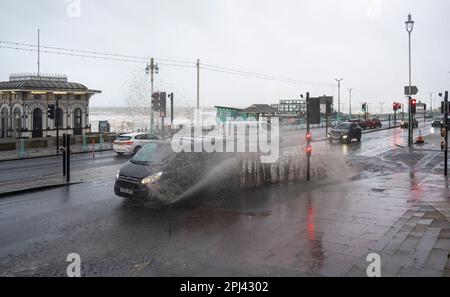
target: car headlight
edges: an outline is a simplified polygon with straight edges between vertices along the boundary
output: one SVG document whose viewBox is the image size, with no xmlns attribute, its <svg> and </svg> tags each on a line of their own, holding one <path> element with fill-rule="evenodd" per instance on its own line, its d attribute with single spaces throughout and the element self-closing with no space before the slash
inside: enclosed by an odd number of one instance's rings
<svg viewBox="0 0 450 297">
<path fill-rule="evenodd" d="M 116 174 L 116 181 L 118 179 L 120 174 L 120 170 L 118 170 Z"/>
<path fill-rule="evenodd" d="M 153 174 L 142 179 L 141 183 L 144 184 L 151 184 L 156 182 L 161 178 L 162 174 L 162 172 L 157 172 L 159 173 Z"/>
<path fill-rule="evenodd" d="M 345 133 L 342 137 L 343 139 L 347 139 L 348 137 L 347 133 L 346 135 Z"/>
<path fill-rule="evenodd" d="M 330 138 L 331 136 L 331 134 L 329 132 L 327 136 Z"/>
</svg>

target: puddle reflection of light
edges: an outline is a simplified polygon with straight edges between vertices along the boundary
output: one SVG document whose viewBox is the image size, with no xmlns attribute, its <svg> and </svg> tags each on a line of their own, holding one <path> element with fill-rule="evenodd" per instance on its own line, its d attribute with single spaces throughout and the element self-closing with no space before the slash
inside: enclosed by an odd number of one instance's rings
<svg viewBox="0 0 450 297">
<path fill-rule="evenodd" d="M 433 134 L 435 133 L 435 128 L 433 127 L 430 128 L 430 133 Z"/>
<path fill-rule="evenodd" d="M 348 145 L 344 145 L 346 144 L 342 145 L 342 151 L 344 155 L 348 155 Z"/>
<path fill-rule="evenodd" d="M 315 210 L 313 207 L 309 207 L 311 208 L 308 208 L 307 222 L 308 226 L 308 233 L 310 241 L 315 240 L 315 226 L 314 222 Z"/>
</svg>

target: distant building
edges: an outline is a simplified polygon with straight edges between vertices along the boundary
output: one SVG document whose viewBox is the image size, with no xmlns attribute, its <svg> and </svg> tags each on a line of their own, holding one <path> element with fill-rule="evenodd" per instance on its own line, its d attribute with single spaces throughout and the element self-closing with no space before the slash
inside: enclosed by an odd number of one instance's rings
<svg viewBox="0 0 450 297">
<path fill-rule="evenodd" d="M 280 100 L 278 104 L 271 104 L 271 107 L 276 108 L 280 114 L 285 115 L 298 115 L 306 111 L 306 104 L 304 100 L 292 99 L 287 99 L 285 100 Z"/>
<path fill-rule="evenodd" d="M 60 136 L 63 133 L 75 135 L 81 135 L 89 131 L 89 100 L 95 93 L 101 93 L 101 91 L 89 89 L 82 84 L 73 82 L 68 82 L 66 75 L 39 75 L 26 73 L 24 74 L 11 74 L 8 81 L 0 82 L 0 139 L 13 138 L 36 138 L 52 136 L 56 136 L 56 123 L 59 122 Z M 59 102 L 59 111 L 56 115 L 54 120 L 48 118 L 48 104 L 56 104 L 57 98 Z"/>
<path fill-rule="evenodd" d="M 215 106 L 216 110 L 216 116 L 217 120 L 221 122 L 225 122 L 229 119 L 234 119 L 239 118 L 245 120 L 250 117 L 254 118 L 258 120 L 261 116 L 266 117 L 271 117 L 277 114 L 278 110 L 266 104 L 254 104 L 244 109 L 236 108 L 233 107 Z"/>
</svg>

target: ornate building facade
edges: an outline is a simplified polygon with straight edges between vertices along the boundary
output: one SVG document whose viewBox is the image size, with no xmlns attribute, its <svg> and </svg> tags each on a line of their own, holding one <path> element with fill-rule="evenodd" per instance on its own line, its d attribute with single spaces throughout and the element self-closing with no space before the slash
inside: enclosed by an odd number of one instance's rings
<svg viewBox="0 0 450 297">
<path fill-rule="evenodd" d="M 92 96 L 102 91 L 89 89 L 81 83 L 68 82 L 66 75 L 44 75 L 26 74 L 11 74 L 8 81 L 0 82 L 0 139 L 32 138 L 36 138 L 56 136 L 56 125 L 58 124 L 61 136 L 64 133 L 74 135 L 81 135 L 90 131 L 89 118 L 89 101 Z M 54 104 L 55 105 L 57 100 L 59 108 L 55 113 L 55 119 L 50 119 L 48 116 L 49 105 Z"/>
</svg>

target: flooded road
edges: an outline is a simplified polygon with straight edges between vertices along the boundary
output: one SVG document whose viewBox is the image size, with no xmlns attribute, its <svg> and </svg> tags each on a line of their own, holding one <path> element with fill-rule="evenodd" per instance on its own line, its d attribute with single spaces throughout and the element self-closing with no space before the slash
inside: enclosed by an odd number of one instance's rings
<svg viewBox="0 0 450 297">
<path fill-rule="evenodd" d="M 364 134 L 362 142 L 345 145 L 314 142 L 312 162 L 322 161 L 327 166 L 328 174 L 309 183 L 291 183 L 247 189 L 232 197 L 218 193 L 213 196 L 197 196 L 172 206 L 159 208 L 133 203 L 113 195 L 113 184 L 118 165 L 111 165 L 111 170 L 98 172 L 98 178 L 89 182 L 68 187 L 8 197 L 0 200 L 0 276 L 18 275 L 65 276 L 67 264 L 66 258 L 69 253 L 78 253 L 81 258 L 82 276 L 283 276 L 348 275 L 355 267 L 413 204 L 423 200 L 424 195 L 410 190 L 411 178 L 401 170 L 367 171 L 373 157 L 383 160 L 385 154 L 405 143 L 407 130 L 394 129 Z M 304 130 L 292 135 L 285 147 L 303 149 Z M 434 199 L 446 199 L 444 188 Z M 423 181 L 422 173 L 418 172 L 416 187 Z M 422 133 L 430 133 L 429 128 L 423 128 Z"/>
</svg>

